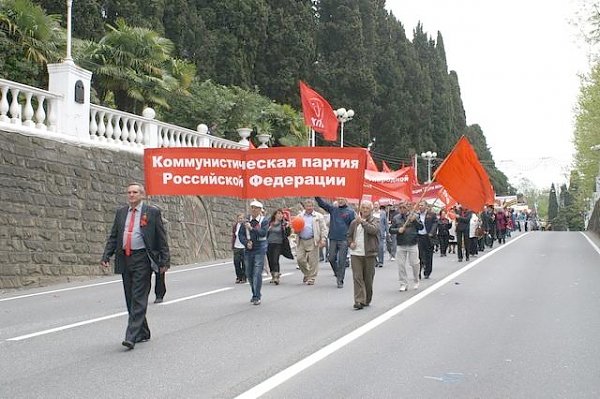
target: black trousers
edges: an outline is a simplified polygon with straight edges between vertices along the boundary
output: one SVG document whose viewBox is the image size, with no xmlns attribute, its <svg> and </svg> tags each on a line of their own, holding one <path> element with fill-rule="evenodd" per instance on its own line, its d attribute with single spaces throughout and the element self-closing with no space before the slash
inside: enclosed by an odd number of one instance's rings
<svg viewBox="0 0 600 399">
<path fill-rule="evenodd" d="M 166 293 L 166 288 L 165 273 L 155 272 L 155 294 L 156 298 L 164 298 L 164 297 Z"/>
<path fill-rule="evenodd" d="M 267 252 L 267 258 L 269 269 L 271 273 L 280 273 L 280 265 L 279 261 L 282 249 L 282 244 L 272 243 L 268 243 Z"/>
<path fill-rule="evenodd" d="M 237 279 L 242 280 L 246 279 L 244 256 L 245 251 L 244 248 L 233 248 L 233 261 L 236 275 Z"/>
<path fill-rule="evenodd" d="M 429 277 L 432 272 L 433 252 L 433 244 L 431 238 L 427 235 L 418 235 L 418 244 L 419 256 L 421 268 L 425 277 Z"/>
<path fill-rule="evenodd" d="M 151 288 L 151 279 L 153 271 L 150 264 L 150 260 L 145 250 L 138 250 L 133 252 L 131 256 L 125 257 L 125 267 L 122 276 L 124 290 L 126 303 L 129 315 L 125 338 L 128 341 L 134 342 L 144 338 L 150 338 L 150 330 L 146 318 L 146 314 L 148 302 L 148 298 Z"/>
<path fill-rule="evenodd" d="M 447 235 L 439 235 L 438 237 L 440 245 L 440 251 L 441 255 L 446 255 L 449 244 L 449 236 Z"/>
<path fill-rule="evenodd" d="M 463 260 L 463 247 L 465 251 L 465 256 L 467 260 L 469 260 L 471 244 L 471 241 L 469 237 L 468 231 L 456 231 L 456 236 L 458 248 L 458 259 Z"/>
</svg>

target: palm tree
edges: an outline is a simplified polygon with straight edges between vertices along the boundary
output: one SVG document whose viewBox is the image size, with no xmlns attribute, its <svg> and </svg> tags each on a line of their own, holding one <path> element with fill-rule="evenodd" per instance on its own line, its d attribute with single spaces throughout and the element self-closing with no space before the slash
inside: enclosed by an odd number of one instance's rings
<svg viewBox="0 0 600 399">
<path fill-rule="evenodd" d="M 156 105 L 168 108 L 168 97 L 170 93 L 185 94 L 195 74 L 193 65 L 181 60 L 174 60 L 171 55 L 174 49 L 173 43 L 152 30 L 144 28 L 128 26 L 123 19 L 117 19 L 115 27 L 108 26 L 109 31 L 98 43 L 86 41 L 76 59 L 81 66 L 93 72 L 93 83 L 101 102 L 106 103 L 112 96 L 117 107 L 122 110 L 137 113 L 146 105 Z"/>
<path fill-rule="evenodd" d="M 30 0 L 2 0 L 0 4 L 0 64 L 1 76 L 26 83 L 31 80 L 39 82 L 45 80 L 45 67 L 47 63 L 59 61 L 60 56 L 60 49 L 65 41 L 65 31 L 60 27 L 59 16 L 46 14 L 40 6 L 35 4 Z"/>
</svg>

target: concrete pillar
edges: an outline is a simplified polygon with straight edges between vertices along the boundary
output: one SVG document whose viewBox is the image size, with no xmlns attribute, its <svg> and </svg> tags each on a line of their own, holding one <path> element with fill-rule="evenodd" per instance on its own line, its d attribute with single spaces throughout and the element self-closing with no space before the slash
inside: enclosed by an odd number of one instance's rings
<svg viewBox="0 0 600 399">
<path fill-rule="evenodd" d="M 89 141 L 90 107 L 91 72 L 79 67 L 72 62 L 66 61 L 59 64 L 48 64 L 49 82 L 48 91 L 63 96 L 56 101 L 57 133 L 75 137 L 82 141 Z"/>
</svg>

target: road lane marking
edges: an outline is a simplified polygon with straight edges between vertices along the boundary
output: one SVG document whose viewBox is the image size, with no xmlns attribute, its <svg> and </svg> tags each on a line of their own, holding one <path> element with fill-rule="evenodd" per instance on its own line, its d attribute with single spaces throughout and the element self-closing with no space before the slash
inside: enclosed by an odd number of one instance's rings
<svg viewBox="0 0 600 399">
<path fill-rule="evenodd" d="M 598 254 L 600 254 L 600 250 L 598 246 L 583 232 L 580 232 L 586 239 Z"/>
<path fill-rule="evenodd" d="M 207 292 L 194 295 L 163 302 L 157 305 L 162 306 L 163 306 L 181 302 L 193 299 L 200 297 L 209 295 L 229 290 L 233 289 L 233 287 L 225 287 L 227 288 L 223 288 Z"/>
<path fill-rule="evenodd" d="M 234 399 L 253 399 L 261 396 L 287 381 L 301 372 L 317 363 L 392 318 L 426 297 L 454 279 L 472 268 L 490 256 L 517 241 L 528 234 L 526 233 L 516 237 L 505 244 L 494 249 L 475 260 L 467 264 L 461 269 L 451 274 L 424 290 L 365 324 L 292 365 L 239 395 Z"/>
<path fill-rule="evenodd" d="M 128 314 L 126 311 L 102 317 L 88 320 L 67 325 L 50 329 L 37 332 L 7 339 L 7 341 L 19 341 L 39 336 L 61 331 L 73 328 L 106 320 L 114 318 L 123 316 Z"/>
<path fill-rule="evenodd" d="M 24 335 L 6 339 L 6 341 L 19 341 L 39 336 L 62 331 L 73 328 L 98 322 L 123 316 L 128 314 L 128 312 L 120 312 L 114 314 L 92 319 L 66 325 L 32 333 Z M 233 287 L 227 287 L 225 288 L 219 289 L 199 294 L 162 303 L 161 305 L 165 305 L 179 302 L 192 299 L 217 293 L 233 289 Z"/>
<path fill-rule="evenodd" d="M 22 299 L 32 297 L 56 293 L 69 291 L 95 287 L 115 283 L 119 283 L 123 280 L 119 279 L 117 280 L 113 280 L 106 282 L 90 284 L 81 286 L 58 289 L 45 291 L 36 293 L 28 294 L 5 298 L 1 298 L 0 302 L 10 301 L 18 299 Z M 229 264 L 232 262 L 223 262 L 219 263 L 200 266 L 178 270 L 168 271 L 167 274 L 173 274 L 196 270 L 201 269 L 210 268 Z"/>
</svg>

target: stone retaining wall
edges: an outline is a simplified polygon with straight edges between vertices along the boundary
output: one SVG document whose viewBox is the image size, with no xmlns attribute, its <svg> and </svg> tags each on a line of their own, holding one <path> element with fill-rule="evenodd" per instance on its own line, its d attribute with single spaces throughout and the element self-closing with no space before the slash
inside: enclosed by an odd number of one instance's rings
<svg viewBox="0 0 600 399">
<path fill-rule="evenodd" d="M 40 286 L 105 274 L 99 264 L 105 241 L 113 222 L 115 209 L 126 203 L 125 189 L 128 183 L 134 181 L 143 182 L 142 156 L 94 147 L 80 147 L 42 138 L 0 131 L 0 200 L 2 207 L 0 214 L 0 288 L 18 288 L 28 286 Z M 246 201 L 221 197 L 153 197 L 148 200 L 162 209 L 168 232 L 173 266 L 230 257 L 230 231 L 234 214 L 246 208 Z M 294 206 L 299 201 L 295 199 L 264 202 L 268 211 L 276 207 Z"/>
</svg>

